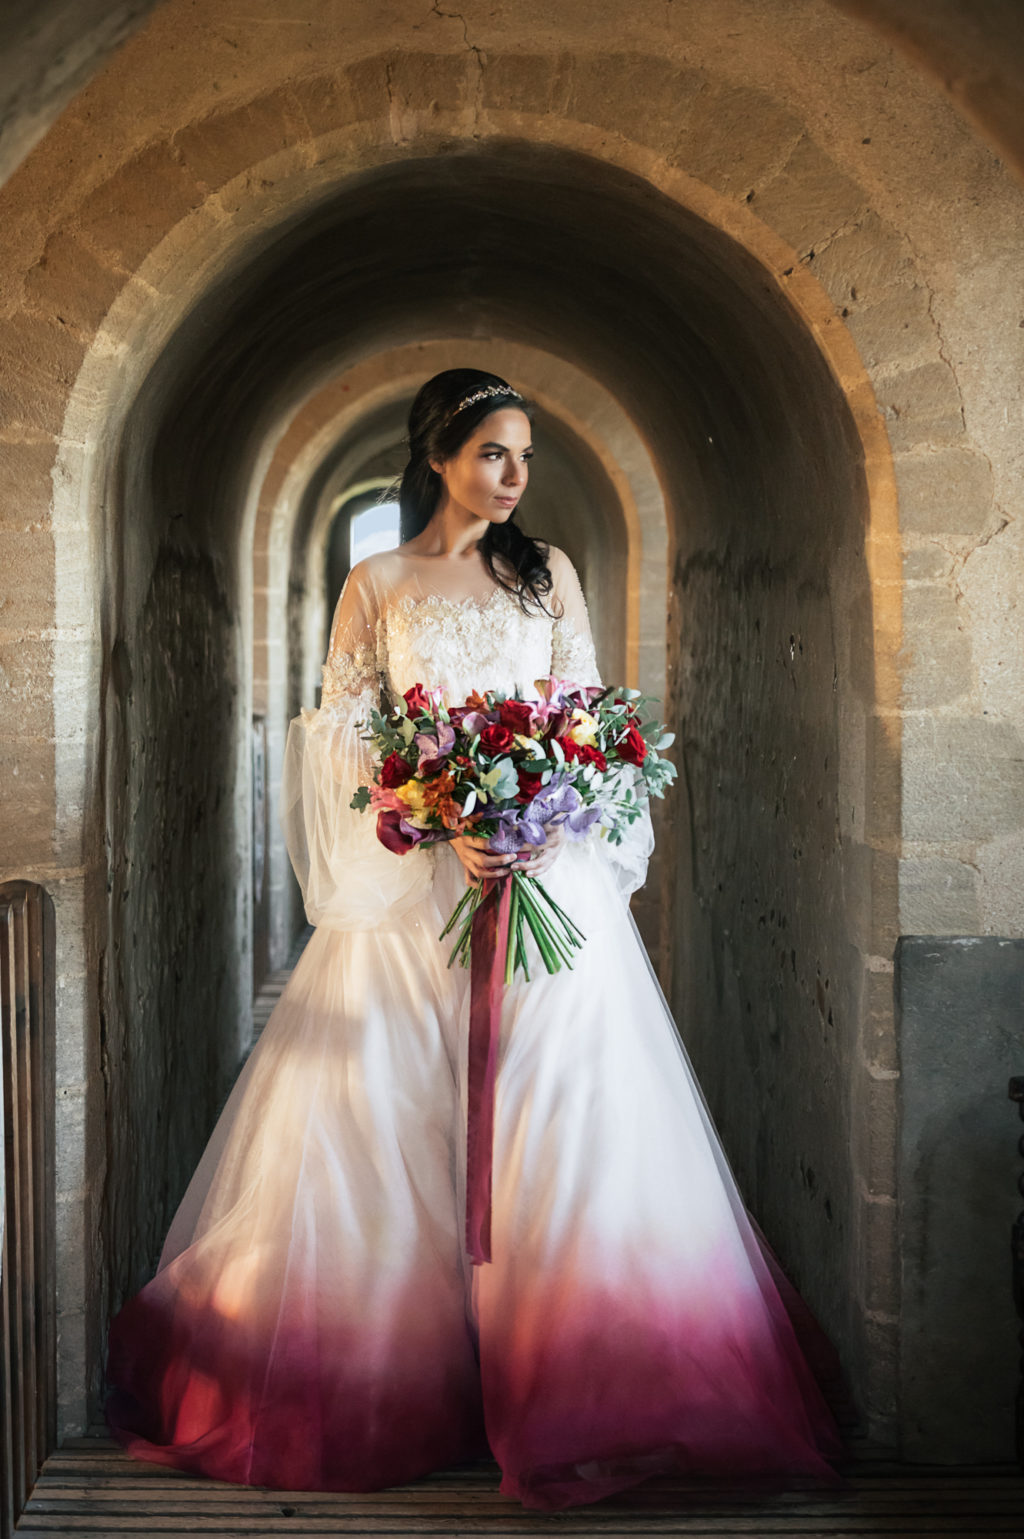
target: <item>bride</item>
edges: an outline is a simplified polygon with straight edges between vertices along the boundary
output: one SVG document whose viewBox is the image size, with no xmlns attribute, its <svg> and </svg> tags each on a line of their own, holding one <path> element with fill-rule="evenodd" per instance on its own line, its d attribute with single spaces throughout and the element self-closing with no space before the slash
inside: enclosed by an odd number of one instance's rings
<svg viewBox="0 0 1024 1539">
<path fill-rule="evenodd" d="M 828 1473 L 836 1436 L 761 1252 L 626 905 L 652 850 L 648 818 L 618 847 L 598 836 L 499 856 L 469 837 L 397 858 L 376 841 L 373 817 L 349 810 L 353 790 L 371 774 L 359 728 L 384 692 L 442 685 L 453 702 L 490 687 L 536 695 L 532 681 L 552 674 L 583 685 L 599 682 L 585 604 L 569 559 L 521 532 L 514 518 L 531 457 L 531 408 L 499 377 L 466 368 L 442 372 L 422 387 L 410 412 L 410 459 L 401 484 L 402 546 L 354 567 L 335 614 L 320 706 L 291 723 L 282 814 L 313 934 L 219 1121 L 168 1235 L 156 1277 L 116 1318 L 110 1340 L 110 1424 L 131 1454 L 227 1480 L 286 1489 L 372 1490 L 492 1453 L 503 1470 L 501 1490 L 536 1508 L 591 1502 L 653 1474 Z M 468 979 L 437 938 L 465 883 L 500 878 L 522 859 L 588 937 L 574 969 L 514 983 L 504 994 L 495 1107 L 491 1262 L 471 1265 L 464 1235 Z"/>
</svg>

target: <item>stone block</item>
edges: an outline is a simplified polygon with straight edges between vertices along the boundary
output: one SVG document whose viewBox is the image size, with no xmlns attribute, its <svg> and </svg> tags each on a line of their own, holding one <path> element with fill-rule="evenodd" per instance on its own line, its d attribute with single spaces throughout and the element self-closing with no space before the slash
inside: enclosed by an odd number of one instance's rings
<svg viewBox="0 0 1024 1539">
<path fill-rule="evenodd" d="M 120 166 L 110 178 L 95 189 L 80 211 L 76 228 L 80 240 L 124 271 L 135 272 L 153 249 L 178 222 L 202 203 L 205 195 L 189 168 L 182 165 L 170 143 L 163 141 L 147 147 Z"/>
<path fill-rule="evenodd" d="M 956 935 L 975 933 L 979 928 L 978 873 L 973 867 L 952 859 L 922 857 L 903 859 L 900 864 L 900 929 L 903 934 Z"/>
<path fill-rule="evenodd" d="M 52 496 L 52 472 L 56 451 L 54 440 L 49 437 L 40 437 L 18 443 L 0 440 L 0 530 L 28 531 L 48 521 Z"/>
<path fill-rule="evenodd" d="M 975 860 L 980 876 L 979 904 L 981 909 L 981 921 L 977 928 L 984 933 L 1024 935 L 1024 829 L 1019 828 L 1007 836 L 989 841 L 975 852 Z"/>
<path fill-rule="evenodd" d="M 296 120 L 299 115 L 296 98 L 289 88 L 282 87 L 243 104 L 195 120 L 175 134 L 172 142 L 177 153 L 197 183 L 209 190 L 216 189 L 286 148 L 296 138 Z"/>
<path fill-rule="evenodd" d="M 88 1425 L 88 1343 L 87 1314 L 81 1311 L 64 1311 L 57 1314 L 58 1436 L 62 1438 L 84 1435 Z"/>
<path fill-rule="evenodd" d="M 0 633 L 11 635 L 37 634 L 53 624 L 55 589 L 54 556 L 54 538 L 49 528 L 36 528 L 25 531 L 0 529 L 0 621 Z"/>
<path fill-rule="evenodd" d="M 922 355 L 934 356 L 938 347 L 938 334 L 930 313 L 928 291 L 922 286 L 905 286 L 870 305 L 859 305 L 851 311 L 846 321 L 865 366 L 869 370 L 898 363 L 904 366 L 910 361 L 922 359 Z"/>
<path fill-rule="evenodd" d="M 74 237 L 62 231 L 50 236 L 39 259 L 26 275 L 24 287 L 25 300 L 29 310 L 48 318 L 52 317 L 90 337 L 95 332 L 123 286 L 123 273 L 117 273 Z"/>
<path fill-rule="evenodd" d="M 860 1056 L 865 1067 L 890 1072 L 898 1070 L 899 1065 L 894 1016 L 893 976 L 891 971 L 881 971 L 865 968 L 862 994 Z"/>
<path fill-rule="evenodd" d="M 861 1284 L 864 1306 L 869 1312 L 893 1316 L 898 1313 L 900 1299 L 897 1206 L 894 1200 L 868 1199 L 862 1202 L 859 1215 Z"/>
<path fill-rule="evenodd" d="M 876 396 L 886 425 L 894 453 L 923 444 L 948 444 L 964 436 L 964 424 L 959 390 L 952 370 L 943 360 L 935 361 L 885 377 L 875 383 Z"/>
<path fill-rule="evenodd" d="M 910 284 L 916 274 L 909 241 L 873 212 L 867 212 L 859 218 L 855 227 L 838 235 L 806 258 L 806 265 L 822 284 L 840 311 L 852 303 L 874 304 L 895 285 Z"/>
<path fill-rule="evenodd" d="M 903 577 L 907 583 L 922 581 L 931 582 L 948 578 L 952 574 L 953 558 L 947 550 L 934 543 L 904 548 L 902 556 Z"/>
<path fill-rule="evenodd" d="M 865 816 L 865 838 L 882 839 L 896 836 L 900 833 L 902 726 L 901 718 L 893 715 L 869 717 L 866 733 L 865 781 L 867 789 Z"/>
<path fill-rule="evenodd" d="M 19 735 L 43 739 L 51 737 L 53 732 L 52 685 L 53 643 L 50 639 L 28 633 L 16 634 L 0 628 L 0 699 L 3 703 L 3 716 L 8 723 L 16 723 Z M 0 600 L 0 626 L 4 610 Z"/>
<path fill-rule="evenodd" d="M 612 52 L 577 56 L 573 63 L 566 115 L 615 133 L 622 133 L 624 120 L 628 121 L 630 136 L 662 154 L 675 151 L 685 115 L 705 80 L 701 71 L 644 54 Z"/>
<path fill-rule="evenodd" d="M 904 835 L 908 839 L 942 844 L 962 840 L 983 840 L 1019 829 L 1021 808 L 1024 803 L 1024 741 L 1011 724 L 981 716 L 908 717 L 903 724 Z"/>
<path fill-rule="evenodd" d="M 902 937 L 897 953 L 896 990 L 902 1061 L 901 1143 L 899 1160 L 900 1232 L 903 1273 L 900 1369 L 904 1458 L 953 1464 L 1010 1461 L 1013 1456 L 1013 1406 L 1017 1382 L 1016 1323 L 1011 1297 L 1008 1261 L 1010 1229 L 1021 1202 L 1016 1189 L 1018 1117 L 1007 1097 L 1008 1078 L 1023 1071 L 1024 940 L 970 937 L 944 938 Z"/>
<path fill-rule="evenodd" d="M 55 1124 L 56 1186 L 58 1198 L 79 1198 L 87 1188 L 88 1168 L 86 1137 L 86 1086 L 63 1086 L 57 1091 Z"/>
<path fill-rule="evenodd" d="M 722 192 L 750 200 L 753 211 L 760 214 L 760 186 L 775 172 L 802 135 L 802 124 L 776 97 L 752 87 L 713 82 L 700 92 L 682 123 L 683 134 L 672 159 L 682 170 Z"/>
<path fill-rule="evenodd" d="M 842 172 L 825 152 L 806 136 L 797 145 L 781 170 L 756 197 L 753 205 L 758 215 L 801 254 L 808 251 L 843 227 L 854 223 L 863 212 L 869 200 L 863 188 Z"/>
<path fill-rule="evenodd" d="M 571 80 L 571 56 L 529 53 L 489 53 L 485 57 L 481 83 L 481 102 L 485 109 L 519 112 L 535 115 L 563 109 Z"/>
<path fill-rule="evenodd" d="M 953 592 L 944 584 L 923 584 L 906 589 L 903 600 L 904 631 L 900 659 L 903 676 L 903 697 L 906 708 L 917 709 L 954 704 L 970 692 L 975 682 L 969 637 L 963 625 Z"/>
<path fill-rule="evenodd" d="M 56 1299 L 58 1312 L 78 1312 L 86 1309 L 88 1285 L 86 1259 L 88 1252 L 87 1236 L 85 1230 L 85 1207 L 78 1194 L 58 1199 L 55 1204 L 55 1232 L 57 1264 Z"/>
<path fill-rule="evenodd" d="M 856 1128 L 854 1142 L 855 1171 L 868 1197 L 894 1199 L 896 1190 L 896 1157 L 898 1126 L 898 1080 L 891 1071 L 875 1071 L 864 1066 L 857 1073 L 855 1084 Z"/>
<path fill-rule="evenodd" d="M 964 448 L 922 449 L 916 452 L 895 455 L 894 463 L 899 499 L 901 529 L 921 534 L 980 534 L 992 521 L 993 479 L 990 464 L 984 457 Z"/>
<path fill-rule="evenodd" d="M 22 312 L 5 319 L 0 326 L 0 418 L 11 437 L 19 430 L 27 435 L 58 434 L 63 423 L 68 395 L 80 369 L 85 353 L 85 343 L 55 319 L 45 319 Z"/>
</svg>

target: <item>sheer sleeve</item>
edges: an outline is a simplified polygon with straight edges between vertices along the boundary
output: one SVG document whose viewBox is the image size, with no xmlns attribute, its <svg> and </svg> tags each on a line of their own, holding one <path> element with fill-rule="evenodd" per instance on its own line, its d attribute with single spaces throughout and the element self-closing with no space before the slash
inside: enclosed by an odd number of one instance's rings
<svg viewBox="0 0 1024 1539">
<path fill-rule="evenodd" d="M 567 556 L 555 547 L 550 547 L 549 560 L 553 583 L 554 612 L 558 615 L 552 630 L 552 674 L 559 679 L 586 686 L 601 684 L 586 602 L 575 570 Z M 613 845 L 601 834 L 600 846 L 614 873 L 620 891 L 625 898 L 644 885 L 654 841 L 649 805 L 645 802 L 641 816 L 625 830 L 621 843 Z"/>
<path fill-rule="evenodd" d="M 282 779 L 281 822 L 293 868 L 302 890 L 307 920 L 331 929 L 352 931 L 391 926 L 430 889 L 433 861 L 425 850 L 400 858 L 384 848 L 376 838 L 376 818 L 371 812 L 353 812 L 349 804 L 356 787 L 369 782 L 373 765 L 372 752 L 360 734 L 372 708 L 379 707 L 384 660 L 380 653 L 378 609 L 373 583 L 361 565 L 353 569 L 338 604 L 323 672 L 322 704 L 318 710 L 304 710 L 290 723 Z"/>
</svg>

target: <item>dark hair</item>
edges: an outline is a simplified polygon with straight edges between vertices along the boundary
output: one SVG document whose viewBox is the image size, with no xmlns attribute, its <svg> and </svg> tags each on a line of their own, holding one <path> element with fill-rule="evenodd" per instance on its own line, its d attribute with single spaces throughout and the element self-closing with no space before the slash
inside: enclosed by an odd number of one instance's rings
<svg viewBox="0 0 1024 1539">
<path fill-rule="evenodd" d="M 445 461 L 454 456 L 488 414 L 511 406 L 522 411 L 532 423 L 534 408 L 498 376 L 476 369 L 450 369 L 433 376 L 419 390 L 411 407 L 408 425 L 409 460 L 400 482 L 400 538 L 404 542 L 419 534 L 427 525 L 439 503 L 443 485 L 442 477 L 430 468 L 430 459 Z M 494 582 L 515 595 L 526 612 L 533 604 L 548 613 L 545 601 L 552 589 L 547 546 L 524 533 L 515 522 L 515 509 L 507 522 L 490 524 L 478 546 Z M 455 410 L 468 397 L 484 389 L 489 394 Z"/>
</svg>

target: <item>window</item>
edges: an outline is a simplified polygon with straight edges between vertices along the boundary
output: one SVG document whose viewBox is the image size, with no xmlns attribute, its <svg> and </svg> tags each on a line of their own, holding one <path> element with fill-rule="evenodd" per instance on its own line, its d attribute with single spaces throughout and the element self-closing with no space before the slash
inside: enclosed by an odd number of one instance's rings
<svg viewBox="0 0 1024 1539">
<path fill-rule="evenodd" d="M 353 516 L 350 525 L 350 561 L 352 566 L 368 556 L 393 549 L 399 544 L 399 506 L 397 502 L 389 502 L 371 507 Z"/>
</svg>

